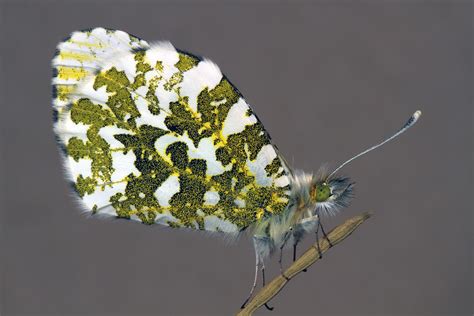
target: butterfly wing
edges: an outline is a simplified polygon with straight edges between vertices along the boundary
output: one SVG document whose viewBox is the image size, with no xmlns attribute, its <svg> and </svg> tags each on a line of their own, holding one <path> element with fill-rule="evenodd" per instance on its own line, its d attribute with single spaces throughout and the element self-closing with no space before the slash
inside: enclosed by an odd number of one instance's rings
<svg viewBox="0 0 474 316">
<path fill-rule="evenodd" d="M 56 70 L 52 85 L 57 92 L 53 101 L 57 114 L 54 130 L 63 149 L 66 170 L 83 204 L 93 212 L 175 227 L 187 227 L 211 231 L 237 232 L 266 216 L 283 212 L 289 202 L 289 170 L 270 140 L 269 136 L 240 93 L 211 61 L 177 50 L 168 41 L 152 45 L 122 32 L 95 29 L 89 32 L 78 32 L 59 46 L 58 56 L 52 62 Z M 76 51 L 78 37 L 83 44 L 86 57 Z"/>
</svg>

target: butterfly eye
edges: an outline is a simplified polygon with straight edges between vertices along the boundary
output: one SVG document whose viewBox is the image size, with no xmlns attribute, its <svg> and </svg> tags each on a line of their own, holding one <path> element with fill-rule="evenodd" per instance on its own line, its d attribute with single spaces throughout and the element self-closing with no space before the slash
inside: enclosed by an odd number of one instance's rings
<svg viewBox="0 0 474 316">
<path fill-rule="evenodd" d="M 323 202 L 328 200 L 331 195 L 331 190 L 328 184 L 326 183 L 320 183 L 322 184 L 318 184 L 316 188 L 316 201 L 319 202 Z"/>
</svg>

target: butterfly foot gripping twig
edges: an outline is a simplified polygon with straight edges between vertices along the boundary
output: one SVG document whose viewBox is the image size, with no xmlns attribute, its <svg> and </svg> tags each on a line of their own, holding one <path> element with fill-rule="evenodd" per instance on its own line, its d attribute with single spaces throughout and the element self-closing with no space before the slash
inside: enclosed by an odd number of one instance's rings
<svg viewBox="0 0 474 316">
<path fill-rule="evenodd" d="M 266 266 L 262 265 L 262 288 L 265 287 L 266 283 L 265 274 L 265 267 Z M 267 302 L 263 305 L 269 310 L 271 311 L 275 308 L 270 306 L 269 306 Z"/>
<path fill-rule="evenodd" d="M 256 287 L 257 280 L 258 274 L 257 275 L 258 269 L 259 265 L 260 267 L 260 262 L 257 258 L 256 271 L 254 282 L 248 297 L 247 298 L 241 306 L 242 307 L 239 308 L 244 309 L 248 302 L 251 298 Z M 261 269 L 262 275 L 262 288 L 265 287 L 266 283 L 265 274 L 265 266 L 262 261 L 261 265 L 262 265 Z M 271 311 L 275 308 L 270 306 L 269 307 L 268 303 L 265 303 L 264 306 L 269 310 Z"/>
<path fill-rule="evenodd" d="M 293 277 L 319 260 L 319 249 L 321 254 L 326 252 L 330 248 L 334 246 L 352 234 L 355 230 L 359 226 L 370 217 L 370 213 L 364 213 L 348 220 L 335 228 L 323 239 L 314 244 L 289 267 L 281 274 L 276 277 L 256 294 L 241 311 L 237 313 L 237 316 L 250 316 L 255 311 L 262 306 L 279 293 L 282 289 Z"/>
</svg>

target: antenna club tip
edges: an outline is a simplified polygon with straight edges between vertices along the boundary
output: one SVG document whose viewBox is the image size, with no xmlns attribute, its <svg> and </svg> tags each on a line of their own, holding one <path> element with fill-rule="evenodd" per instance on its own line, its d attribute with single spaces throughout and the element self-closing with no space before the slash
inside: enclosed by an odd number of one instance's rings
<svg viewBox="0 0 474 316">
<path fill-rule="evenodd" d="M 417 119 L 421 116 L 422 112 L 419 110 L 417 110 L 413 115 L 414 118 Z"/>
</svg>

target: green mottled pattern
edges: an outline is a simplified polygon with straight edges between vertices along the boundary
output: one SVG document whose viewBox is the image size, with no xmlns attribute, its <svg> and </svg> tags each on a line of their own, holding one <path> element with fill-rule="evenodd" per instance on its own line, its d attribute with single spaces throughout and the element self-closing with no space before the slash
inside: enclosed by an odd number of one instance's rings
<svg viewBox="0 0 474 316">
<path fill-rule="evenodd" d="M 264 146 L 271 145 L 269 136 L 259 121 L 245 126 L 242 131 L 225 137 L 222 133 L 223 125 L 231 108 L 241 97 L 237 90 L 224 76 L 214 88 L 204 87 L 197 96 L 197 111 L 193 111 L 189 103 L 189 96 L 183 94 L 180 87 L 186 72 L 198 66 L 200 59 L 178 51 L 179 60 L 172 66 L 161 60 L 151 63 L 146 50 L 132 52 L 136 70 L 133 79 L 118 65 L 113 64 L 95 75 L 90 88 L 96 91 L 105 91 L 107 99 L 104 103 L 86 95 L 72 101 L 69 112 L 70 120 L 79 126 L 88 126 L 85 137 L 71 136 L 65 143 L 67 155 L 76 162 L 85 160 L 90 162 L 90 175 L 79 174 L 75 180 L 75 188 L 81 198 L 86 198 L 122 185 L 124 189 L 109 196 L 107 204 L 111 205 L 120 218 L 137 218 L 145 224 L 153 224 L 160 214 L 169 214 L 171 219 L 162 223 L 174 227 L 186 227 L 205 229 L 205 217 L 212 214 L 242 230 L 262 217 L 282 213 L 288 203 L 289 185 L 279 186 L 273 182 L 266 186 L 258 185 L 255 176 L 249 169 L 248 161 L 255 161 Z M 216 160 L 226 169 L 216 175 L 208 175 L 209 166 L 206 157 L 192 158 L 189 153 L 193 150 L 184 139 L 188 137 L 196 149 L 203 139 L 210 138 L 214 147 Z M 114 173 L 118 171 L 114 164 L 113 154 L 129 157 L 132 153 L 134 171 L 118 180 L 112 181 Z M 155 192 L 171 177 L 177 177 L 180 187 L 163 206 Z M 264 169 L 264 173 L 274 180 L 287 174 L 279 157 L 275 155 Z M 138 102 L 145 102 L 150 115 L 162 116 L 163 126 L 159 127 L 137 122 L 143 115 L 139 109 Z M 113 127 L 127 132 L 117 132 L 112 136 L 122 146 L 114 146 L 100 135 L 103 127 Z M 160 137 L 173 136 L 179 139 L 168 144 L 164 152 L 159 152 L 155 146 Z M 160 104 L 159 88 L 175 94 L 177 100 L 166 104 Z M 206 203 L 205 194 L 209 191 L 218 192 L 219 198 L 216 203 Z M 175 69 L 165 80 L 166 69 Z M 249 117 L 254 115 L 249 108 L 244 115 Z M 94 204 L 91 208 L 100 213 L 101 208 Z M 244 205 L 236 205 L 236 200 L 243 201 Z"/>
</svg>

